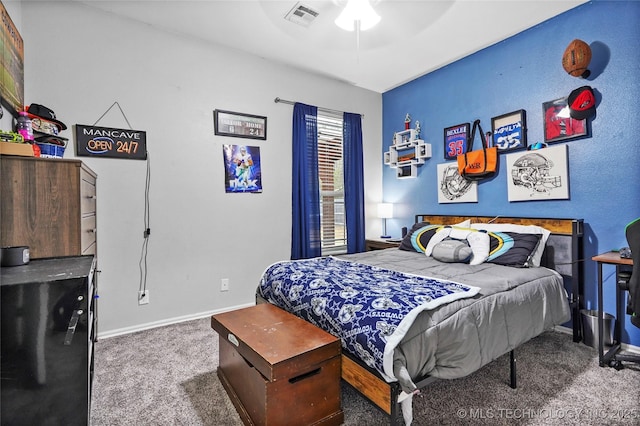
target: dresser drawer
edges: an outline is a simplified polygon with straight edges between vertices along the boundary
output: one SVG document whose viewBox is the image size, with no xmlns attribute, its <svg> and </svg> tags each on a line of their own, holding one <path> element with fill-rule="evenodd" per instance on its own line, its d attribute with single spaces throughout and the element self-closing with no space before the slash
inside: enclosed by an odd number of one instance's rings
<svg viewBox="0 0 640 426">
<path fill-rule="evenodd" d="M 81 251 L 83 255 L 92 254 L 96 255 L 96 236 L 97 232 L 96 223 L 96 215 L 90 215 L 82 218 L 81 221 Z"/>
<path fill-rule="evenodd" d="M 83 171 L 82 176 L 80 182 L 80 192 L 81 212 L 83 215 L 87 213 L 92 213 L 96 212 L 96 182 L 94 178 L 87 173 Z"/>
</svg>

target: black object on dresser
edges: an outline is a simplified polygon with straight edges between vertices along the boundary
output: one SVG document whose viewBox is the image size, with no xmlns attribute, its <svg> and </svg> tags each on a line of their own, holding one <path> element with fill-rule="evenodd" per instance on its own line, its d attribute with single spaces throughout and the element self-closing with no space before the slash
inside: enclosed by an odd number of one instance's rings
<svg viewBox="0 0 640 426">
<path fill-rule="evenodd" d="M 1 310 L 1 408 L 0 418 L 3 425 L 88 425 L 89 421 L 93 372 L 93 343 L 95 339 L 95 318 L 94 307 L 95 287 L 93 282 L 95 267 L 94 255 L 36 259 L 23 266 L 3 267 L 0 272 Z"/>
</svg>

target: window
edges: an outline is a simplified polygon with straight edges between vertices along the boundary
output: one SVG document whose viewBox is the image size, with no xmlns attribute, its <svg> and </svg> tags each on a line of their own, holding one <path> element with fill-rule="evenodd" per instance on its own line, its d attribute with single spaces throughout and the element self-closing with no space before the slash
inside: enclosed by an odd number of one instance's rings
<svg viewBox="0 0 640 426">
<path fill-rule="evenodd" d="M 321 245 L 322 255 L 342 253 L 347 253 L 347 239 L 344 200 L 343 148 L 342 144 L 343 132 L 343 122 L 342 115 L 318 111 L 317 119 L 318 133 L 318 169 L 320 185 Z"/>
</svg>

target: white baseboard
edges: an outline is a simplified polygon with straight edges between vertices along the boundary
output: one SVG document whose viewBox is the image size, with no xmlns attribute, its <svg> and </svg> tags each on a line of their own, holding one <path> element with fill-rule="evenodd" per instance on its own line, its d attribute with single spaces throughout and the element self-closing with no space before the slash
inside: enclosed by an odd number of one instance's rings
<svg viewBox="0 0 640 426">
<path fill-rule="evenodd" d="M 624 343 L 622 343 L 621 346 L 621 350 L 627 352 L 629 352 L 635 354 L 640 354 L 640 347 Z M 555 326 L 554 331 L 567 334 L 573 334 L 573 329 L 568 327 L 562 326 Z"/>
<path fill-rule="evenodd" d="M 178 317 L 170 318 L 153 322 L 102 332 L 98 332 L 98 340 L 119 336 L 141 331 L 188 321 L 209 317 L 216 314 L 230 311 L 255 305 L 255 303 L 249 303 L 247 304 L 239 305 L 216 310 Z"/>
</svg>

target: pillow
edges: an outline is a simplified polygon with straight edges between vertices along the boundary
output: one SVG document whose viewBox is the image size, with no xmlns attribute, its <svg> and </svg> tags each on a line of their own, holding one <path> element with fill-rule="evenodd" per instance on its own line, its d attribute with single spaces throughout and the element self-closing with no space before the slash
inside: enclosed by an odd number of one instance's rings
<svg viewBox="0 0 640 426">
<path fill-rule="evenodd" d="M 432 256 L 433 258 L 442 262 L 453 263 L 465 263 L 470 260 L 473 253 L 473 251 L 465 241 L 448 238 L 434 245 L 432 252 Z"/>
<path fill-rule="evenodd" d="M 399 249 L 407 251 L 413 251 L 423 253 L 429 242 L 437 230 L 445 226 L 445 225 L 436 224 L 432 225 L 428 222 L 419 222 L 414 224 L 402 241 L 399 247 Z M 468 228 L 470 224 L 470 220 L 466 220 L 455 226 L 460 226 Z"/>
<path fill-rule="evenodd" d="M 424 253 L 426 247 L 429 241 L 435 234 L 438 229 L 442 227 L 442 225 L 433 225 L 423 222 L 414 224 L 412 228 L 403 239 L 399 247 L 402 250 Z"/>
<path fill-rule="evenodd" d="M 466 240 L 472 251 L 472 256 L 469 262 L 470 265 L 478 265 L 484 262 L 488 257 L 490 249 L 489 235 L 485 232 L 481 232 L 470 228 L 465 228 L 454 226 L 443 226 L 437 230 L 436 234 L 432 236 L 425 250 L 426 256 L 431 256 L 434 246 L 447 238 L 462 240 Z"/>
<path fill-rule="evenodd" d="M 471 224 L 471 228 L 496 232 L 512 232 L 522 234 L 540 234 L 541 236 L 539 241 L 533 253 L 529 262 L 529 266 L 540 266 L 541 261 L 547 240 L 551 232 L 542 227 L 534 225 L 501 224 L 497 223 L 488 224 L 484 223 L 476 223 Z"/>
<path fill-rule="evenodd" d="M 509 233 L 497 232 L 489 232 L 490 240 L 490 252 L 486 262 L 507 266 L 522 267 L 527 267 L 531 265 L 531 260 L 532 256 L 539 244 L 542 234 L 524 234 L 508 232 Z"/>
</svg>

